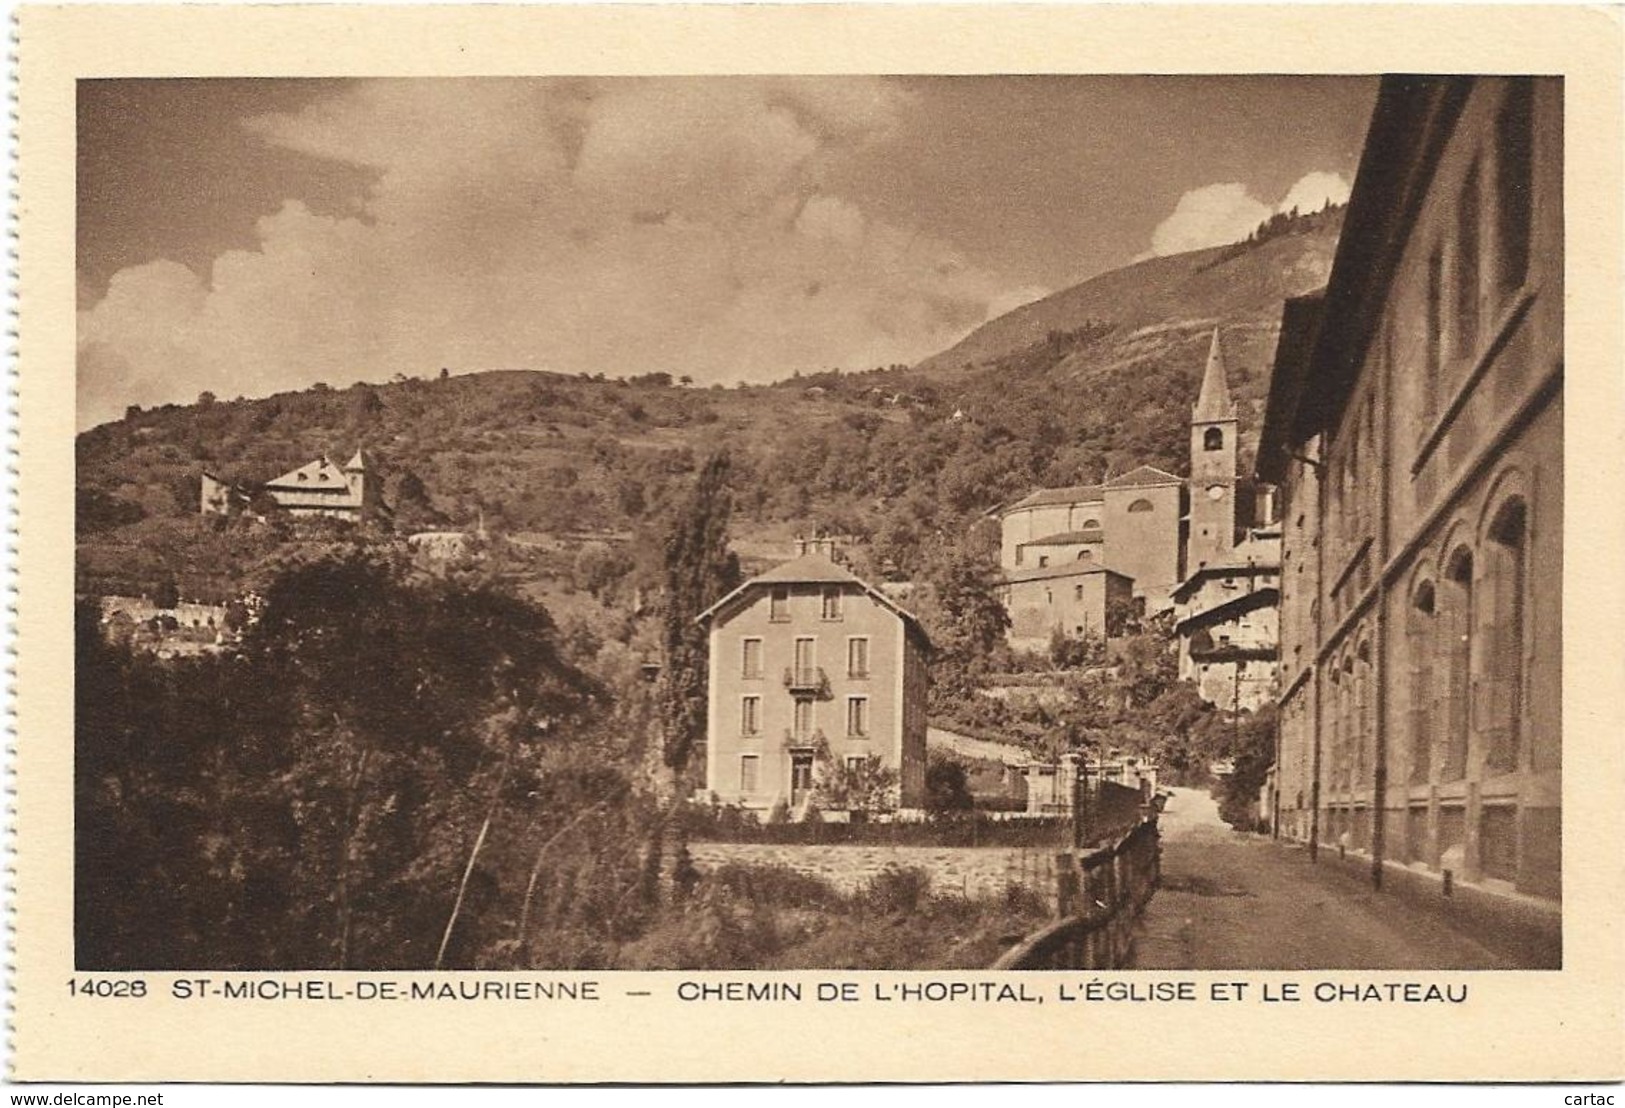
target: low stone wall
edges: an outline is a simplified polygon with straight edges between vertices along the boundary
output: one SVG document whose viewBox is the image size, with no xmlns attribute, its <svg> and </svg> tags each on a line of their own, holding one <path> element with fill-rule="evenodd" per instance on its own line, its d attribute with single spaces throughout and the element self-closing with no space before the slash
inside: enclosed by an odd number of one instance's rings
<svg viewBox="0 0 1625 1108">
<path fill-rule="evenodd" d="M 932 893 L 974 898 L 1003 896 L 1008 885 L 1023 886 L 1052 901 L 1055 894 L 1055 856 L 1059 848 L 1015 847 L 945 847 L 873 845 L 818 845 L 692 842 L 688 845 L 694 865 L 705 872 L 729 863 L 784 866 L 823 879 L 842 892 L 851 893 L 888 868 L 918 868 L 930 873 Z"/>
</svg>

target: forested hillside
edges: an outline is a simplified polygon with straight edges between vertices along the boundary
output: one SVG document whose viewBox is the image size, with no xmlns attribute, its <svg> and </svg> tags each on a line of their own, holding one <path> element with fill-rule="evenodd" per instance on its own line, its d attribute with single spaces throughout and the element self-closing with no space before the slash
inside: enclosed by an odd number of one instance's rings
<svg viewBox="0 0 1625 1108">
<path fill-rule="evenodd" d="M 264 556 L 264 536 L 229 534 L 197 516 L 198 480 L 204 470 L 231 481 L 262 482 L 323 453 L 340 461 L 362 446 L 376 459 L 398 531 L 484 525 L 496 535 L 643 534 L 711 451 L 729 450 L 736 507 L 733 538 L 744 546 L 820 529 L 868 539 L 867 570 L 904 576 L 914 573 L 938 536 L 959 536 L 988 509 L 1035 486 L 1092 481 L 1146 462 L 1180 474 L 1186 469 L 1186 424 L 1214 326 L 1220 327 L 1232 391 L 1240 403 L 1244 451 L 1256 435 L 1281 298 L 1318 288 L 1329 264 L 1341 211 L 1334 210 L 1276 224 L 1247 243 L 1145 262 L 1089 281 L 991 322 L 952 349 L 913 368 L 899 366 L 792 378 L 770 386 L 701 389 L 656 373 L 629 380 L 507 369 L 483 372 L 452 366 L 437 379 L 311 389 L 254 400 L 201 396 L 195 404 L 140 411 L 83 433 L 78 440 L 79 591 L 87 594 L 152 589 L 175 577 L 182 593 L 204 597 L 230 590 L 233 568 Z"/>
</svg>

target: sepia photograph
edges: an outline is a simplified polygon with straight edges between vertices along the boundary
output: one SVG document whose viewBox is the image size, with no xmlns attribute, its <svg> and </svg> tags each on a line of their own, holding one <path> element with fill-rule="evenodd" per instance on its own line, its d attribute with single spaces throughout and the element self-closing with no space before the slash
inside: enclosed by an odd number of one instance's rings
<svg viewBox="0 0 1625 1108">
<path fill-rule="evenodd" d="M 105 78 L 76 81 L 76 439 L 74 444 L 73 943 L 77 970 L 1550 970 L 1563 967 L 1564 83 L 1560 77 L 1407 74 L 1383 76 L 629 76 L 352 79 Z"/>
</svg>

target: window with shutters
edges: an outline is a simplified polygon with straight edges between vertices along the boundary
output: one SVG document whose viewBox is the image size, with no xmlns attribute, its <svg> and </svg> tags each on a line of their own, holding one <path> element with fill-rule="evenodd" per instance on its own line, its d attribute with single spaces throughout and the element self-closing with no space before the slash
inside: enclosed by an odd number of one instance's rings
<svg viewBox="0 0 1625 1108">
<path fill-rule="evenodd" d="M 869 675 L 869 639 L 865 637 L 855 637 L 848 640 L 848 678 L 853 679 L 867 679 Z"/>
<path fill-rule="evenodd" d="M 784 586 L 773 586 L 770 592 L 770 606 L 769 617 L 771 622 L 786 622 L 790 620 L 789 605 L 789 588 Z"/>
<path fill-rule="evenodd" d="M 745 736 L 755 736 L 760 734 L 761 726 L 761 697 L 756 695 L 748 695 L 741 698 L 741 734 Z"/>
<path fill-rule="evenodd" d="M 760 757 L 756 755 L 742 755 L 740 759 L 739 788 L 742 793 L 756 793 L 759 788 L 759 775 Z"/>
<path fill-rule="evenodd" d="M 821 619 L 828 621 L 833 621 L 842 619 L 842 593 L 839 587 L 825 586 L 822 591 L 821 612 Z"/>
<path fill-rule="evenodd" d="M 847 702 L 847 736 L 855 738 L 866 738 L 869 733 L 869 705 L 868 698 L 863 696 L 850 696 Z"/>
<path fill-rule="evenodd" d="M 763 675 L 763 643 L 760 638 L 748 637 L 742 640 L 742 651 L 741 674 L 744 679 L 760 679 Z"/>
</svg>

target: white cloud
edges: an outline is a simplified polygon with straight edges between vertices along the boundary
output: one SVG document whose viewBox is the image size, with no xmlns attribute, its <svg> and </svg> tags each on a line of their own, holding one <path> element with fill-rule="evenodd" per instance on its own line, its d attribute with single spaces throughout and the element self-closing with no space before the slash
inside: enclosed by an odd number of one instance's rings
<svg viewBox="0 0 1625 1108">
<path fill-rule="evenodd" d="M 1286 212 L 1295 207 L 1302 212 L 1318 211 L 1329 203 L 1336 204 L 1347 203 L 1351 189 L 1351 184 L 1338 173 L 1315 171 L 1306 175 L 1292 186 L 1277 207 L 1277 211 Z"/>
<path fill-rule="evenodd" d="M 1241 240 L 1271 213 L 1271 209 L 1251 196 L 1241 183 L 1218 183 L 1188 191 L 1181 196 L 1173 213 L 1160 223 L 1152 233 L 1151 247 L 1154 254 L 1160 256 L 1190 251 Z"/>
<path fill-rule="evenodd" d="M 256 117 L 244 126 L 271 145 L 376 171 L 360 211 L 350 218 L 315 214 L 295 197 L 257 225 L 258 249 L 220 255 L 206 275 L 163 261 L 120 271 L 103 299 L 80 314 L 80 422 L 114 419 L 126 405 L 189 400 L 205 388 L 224 397 L 437 371 L 511 366 L 624 373 L 661 369 L 707 381 L 760 380 L 835 365 L 852 368 L 916 359 L 948 346 L 1002 305 L 1033 292 L 966 261 L 948 242 L 874 218 L 820 184 L 844 155 L 881 139 L 909 107 L 908 95 L 886 81 L 765 78 L 721 81 L 368 81 L 296 113 Z"/>
<path fill-rule="evenodd" d="M 1294 206 L 1304 212 L 1320 210 L 1327 202 L 1344 203 L 1349 198 L 1350 184 L 1340 174 L 1313 170 L 1293 184 L 1279 203 L 1271 206 L 1253 196 L 1244 184 L 1235 182 L 1211 184 L 1185 192 L 1178 201 L 1174 211 L 1152 231 L 1150 252 L 1134 260 L 1184 252 L 1233 243 L 1244 239 L 1273 213 L 1290 211 Z"/>
</svg>

